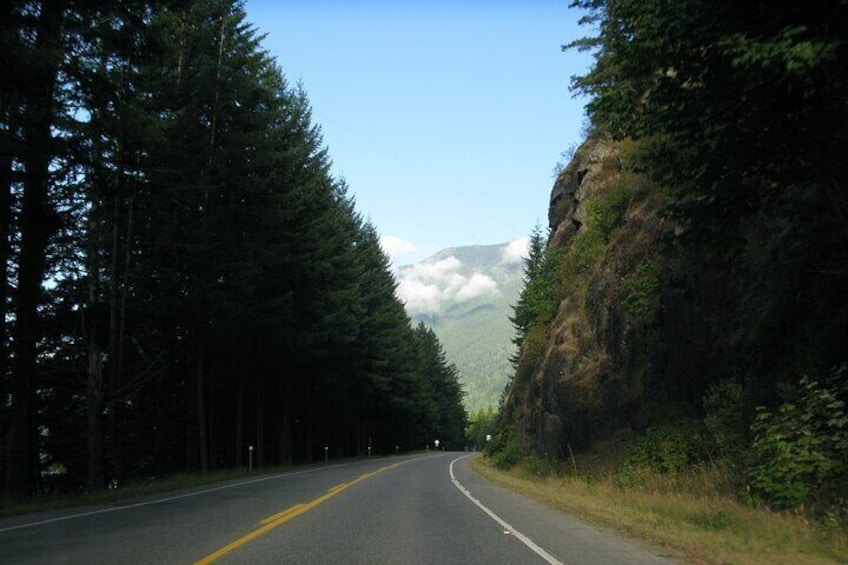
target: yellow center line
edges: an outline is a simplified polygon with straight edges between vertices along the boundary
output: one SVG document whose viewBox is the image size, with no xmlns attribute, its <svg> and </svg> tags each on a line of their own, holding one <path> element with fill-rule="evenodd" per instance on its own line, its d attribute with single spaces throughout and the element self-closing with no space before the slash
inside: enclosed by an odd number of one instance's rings
<svg viewBox="0 0 848 565">
<path fill-rule="evenodd" d="M 275 521 L 288 515 L 289 514 L 294 512 L 304 506 L 303 504 L 297 504 L 279 513 L 266 518 L 260 521 L 260 524 L 264 525 Z"/>
<path fill-rule="evenodd" d="M 261 526 L 222 548 L 194 563 L 194 565 L 206 565 L 212 563 L 227 554 L 279 526 L 305 513 L 357 483 L 394 467 L 407 463 L 412 460 L 405 461 L 382 467 L 372 472 L 363 474 L 354 480 L 336 486 L 323 495 L 307 503 L 295 505 L 283 511 L 268 517 L 260 521 Z"/>
<path fill-rule="evenodd" d="M 342 483 L 333 487 L 327 491 L 328 493 L 343 489 L 347 487 L 349 483 Z"/>
</svg>

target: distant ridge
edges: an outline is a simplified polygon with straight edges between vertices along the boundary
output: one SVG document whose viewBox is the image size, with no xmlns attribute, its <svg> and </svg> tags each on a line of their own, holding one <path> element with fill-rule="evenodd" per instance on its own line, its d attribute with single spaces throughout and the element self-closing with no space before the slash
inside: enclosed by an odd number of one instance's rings
<svg viewBox="0 0 848 565">
<path fill-rule="evenodd" d="M 444 347 L 447 359 L 458 368 L 466 392 L 465 407 L 472 413 L 489 406 L 497 407 L 503 388 L 509 380 L 511 371 L 510 358 L 516 350 L 511 341 L 514 334 L 512 325 L 509 319 L 522 287 L 523 263 L 521 259 L 522 242 L 513 242 L 493 245 L 478 245 L 446 248 L 417 263 L 396 268 L 398 295 L 405 302 L 407 311 L 415 323 L 422 322 L 433 329 Z"/>
</svg>

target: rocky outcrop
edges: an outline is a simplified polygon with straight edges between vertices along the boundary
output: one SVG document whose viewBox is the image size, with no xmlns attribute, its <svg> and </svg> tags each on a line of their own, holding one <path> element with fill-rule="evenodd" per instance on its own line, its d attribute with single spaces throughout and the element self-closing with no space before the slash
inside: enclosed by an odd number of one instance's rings
<svg viewBox="0 0 848 565">
<path fill-rule="evenodd" d="M 561 245 L 571 236 L 578 232 L 585 223 L 587 214 L 586 203 L 588 199 L 616 182 L 620 169 L 618 144 L 596 136 L 586 141 L 576 152 L 569 164 L 559 173 L 551 192 L 548 216 L 549 226 L 553 234 L 550 245 Z"/>
<path fill-rule="evenodd" d="M 637 426 L 647 385 L 657 371 L 659 320 L 654 296 L 645 296 L 646 303 L 628 310 L 624 299 L 637 283 L 636 276 L 645 265 L 654 265 L 656 241 L 666 226 L 657 213 L 658 206 L 648 195 L 637 190 L 634 179 L 622 170 L 619 144 L 596 136 L 583 144 L 567 167 L 559 174 L 551 193 L 549 216 L 551 232 L 548 250 L 559 250 L 569 260 L 575 261 L 583 257 L 580 246 L 595 245 L 599 253 L 585 270 L 565 264 L 563 277 L 571 281 L 549 330 L 543 352 L 534 359 L 527 358 L 528 352 L 522 351 L 522 362 L 535 364 L 528 388 L 513 391 L 506 399 L 506 409 L 512 416 L 521 439 L 539 456 L 563 457 L 568 449 L 586 447 L 616 428 Z M 613 223 L 614 228 L 592 225 L 592 221 Z M 650 290 L 657 294 L 661 291 L 654 284 Z"/>
<path fill-rule="evenodd" d="M 756 406 L 777 404 L 781 387 L 797 383 L 800 375 L 826 375 L 845 360 L 848 325 L 844 236 L 844 221 L 835 223 L 826 205 L 812 206 L 812 187 L 792 186 L 793 198 L 749 209 L 738 194 L 727 201 L 741 208 L 720 207 L 665 170 L 662 177 L 672 186 L 661 186 L 629 170 L 622 163 L 655 150 L 650 141 L 617 143 L 596 135 L 585 142 L 557 178 L 550 197 L 548 256 L 554 263 L 555 274 L 545 273 L 545 288 L 555 288 L 558 301 L 541 292 L 545 307 L 534 325 L 528 323 L 512 387 L 504 402 L 504 413 L 523 443 L 540 456 L 564 457 L 570 449 L 587 448 L 624 427 L 641 431 L 653 425 L 703 417 L 705 396 L 713 385 L 729 378 L 744 387 L 746 419 L 753 420 Z M 739 191 L 741 187 L 720 185 L 714 191 Z"/>
</svg>

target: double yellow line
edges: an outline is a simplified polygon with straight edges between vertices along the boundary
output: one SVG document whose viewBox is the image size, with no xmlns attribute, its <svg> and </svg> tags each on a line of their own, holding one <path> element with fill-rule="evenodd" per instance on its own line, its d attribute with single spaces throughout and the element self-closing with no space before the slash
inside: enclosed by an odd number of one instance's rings
<svg viewBox="0 0 848 565">
<path fill-rule="evenodd" d="M 354 485 L 387 470 L 409 461 L 405 461 L 382 467 L 372 472 L 363 474 L 351 481 L 340 484 L 330 489 L 323 495 L 307 503 L 294 505 L 278 513 L 268 517 L 260 521 L 260 527 L 202 559 L 194 563 L 194 565 L 204 565 L 212 563 L 227 554 L 277 527 L 305 513 Z"/>
</svg>

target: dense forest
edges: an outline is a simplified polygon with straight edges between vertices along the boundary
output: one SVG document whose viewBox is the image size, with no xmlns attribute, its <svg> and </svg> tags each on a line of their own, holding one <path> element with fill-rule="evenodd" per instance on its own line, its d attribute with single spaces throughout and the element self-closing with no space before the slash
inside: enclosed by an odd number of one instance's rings
<svg viewBox="0 0 848 565">
<path fill-rule="evenodd" d="M 360 217 L 344 182 L 330 175 L 330 161 L 303 88 L 289 84 L 235 0 L 49 0 L 10 0 L 0 7 L 0 242 L 3 256 L 0 287 L 4 329 L 0 350 L 0 464 L 5 500 L 26 500 L 45 492 L 92 489 L 178 472 L 247 466 L 248 446 L 255 447 L 254 466 L 308 462 L 328 450 L 331 457 L 421 449 L 437 437 L 449 447 L 462 445 L 466 420 L 456 370 L 448 364 L 432 330 L 412 326 L 394 291 L 396 285 L 374 227 Z"/>
<path fill-rule="evenodd" d="M 619 468 L 622 484 L 632 480 L 634 468 L 645 467 L 670 474 L 695 466 L 730 460 L 739 496 L 776 507 L 834 508 L 843 515 L 848 483 L 848 191 L 848 4 L 838 0 L 813 3 L 639 0 L 579 0 L 573 3 L 595 35 L 564 47 L 591 51 L 595 63 L 585 75 L 573 78 L 573 91 L 587 96 L 591 130 L 586 141 L 559 176 L 552 192 L 550 234 L 535 233 L 525 268 L 525 286 L 513 315 L 520 349 L 512 382 L 504 393 L 500 429 L 491 451 L 505 464 L 529 452 L 540 457 L 564 458 L 572 452 L 590 452 L 629 431 L 636 434 Z"/>
</svg>

